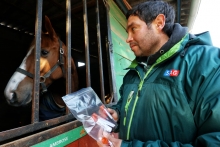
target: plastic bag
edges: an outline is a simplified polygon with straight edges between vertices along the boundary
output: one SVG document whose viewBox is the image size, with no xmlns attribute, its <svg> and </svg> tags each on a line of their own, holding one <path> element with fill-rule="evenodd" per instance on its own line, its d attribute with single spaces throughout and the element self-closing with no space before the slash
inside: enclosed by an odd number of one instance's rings
<svg viewBox="0 0 220 147">
<path fill-rule="evenodd" d="M 104 144 L 110 144 L 111 146 L 111 142 L 106 139 L 103 135 L 103 131 L 109 132 L 109 133 L 114 131 L 117 127 L 117 124 L 107 110 L 105 106 L 100 100 L 99 98 L 91 87 L 81 89 L 80 90 L 62 97 L 63 100 L 71 112 L 77 120 L 81 121 L 86 132 L 93 138 L 98 141 L 98 140 L 102 142 Z"/>
</svg>

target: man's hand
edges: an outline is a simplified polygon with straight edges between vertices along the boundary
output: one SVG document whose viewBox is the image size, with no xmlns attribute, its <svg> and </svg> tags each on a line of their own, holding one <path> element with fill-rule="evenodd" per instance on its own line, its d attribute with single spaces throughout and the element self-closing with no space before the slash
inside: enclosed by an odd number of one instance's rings
<svg viewBox="0 0 220 147">
<path fill-rule="evenodd" d="M 107 140 L 111 143 L 107 144 L 103 144 L 101 141 L 97 141 L 98 146 L 101 147 L 120 147 L 121 145 L 122 140 L 120 139 L 114 138 L 114 136 L 109 133 L 103 132 L 103 136 L 107 139 L 109 139 Z"/>
<path fill-rule="evenodd" d="M 119 118 L 118 119 L 118 114 L 117 113 L 114 109 L 108 108 L 107 109 L 110 114 L 111 116 L 112 114 L 113 119 L 117 122 Z"/>
</svg>

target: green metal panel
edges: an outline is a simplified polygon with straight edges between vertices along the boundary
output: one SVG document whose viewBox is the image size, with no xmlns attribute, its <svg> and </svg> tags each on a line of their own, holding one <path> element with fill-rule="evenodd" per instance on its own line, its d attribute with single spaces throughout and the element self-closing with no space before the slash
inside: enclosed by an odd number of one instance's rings
<svg viewBox="0 0 220 147">
<path fill-rule="evenodd" d="M 126 25 L 127 21 L 125 17 L 125 16 L 118 7 L 113 0 L 108 0 L 108 3 L 110 7 L 110 15 L 111 13 L 113 17 L 114 15 L 114 17 L 118 22 L 120 24 L 125 28 L 126 28 Z"/>
<path fill-rule="evenodd" d="M 74 141 L 86 135 L 86 132 L 82 126 L 81 126 L 77 128 L 64 133 L 57 136 L 49 139 L 45 141 L 35 145 L 31 146 L 32 147 L 62 147 L 69 144 Z"/>
<path fill-rule="evenodd" d="M 118 97 L 119 98 L 120 98 L 119 91 L 119 89 L 122 83 L 123 78 L 127 71 L 128 70 L 123 70 L 126 68 L 130 65 L 131 61 L 134 60 L 135 56 L 131 50 L 129 46 L 126 42 L 127 34 L 126 29 L 126 25 L 127 21 L 125 16 L 118 7 L 113 1 L 114 0 L 108 0 L 108 3 L 110 7 L 110 15 L 109 13 L 110 19 L 110 25 L 111 33 L 113 48 L 114 68 L 116 69 L 112 70 L 115 72 L 116 82 L 116 86 Z"/>
</svg>

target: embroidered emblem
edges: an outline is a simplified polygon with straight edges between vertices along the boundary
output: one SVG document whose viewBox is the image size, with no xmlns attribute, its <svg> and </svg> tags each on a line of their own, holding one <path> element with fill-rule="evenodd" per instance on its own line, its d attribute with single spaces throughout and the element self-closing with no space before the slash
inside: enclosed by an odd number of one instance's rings
<svg viewBox="0 0 220 147">
<path fill-rule="evenodd" d="M 172 70 L 166 70 L 164 74 L 164 76 L 167 76 L 174 77 L 178 76 L 180 71 L 178 70 L 170 69 Z"/>
</svg>

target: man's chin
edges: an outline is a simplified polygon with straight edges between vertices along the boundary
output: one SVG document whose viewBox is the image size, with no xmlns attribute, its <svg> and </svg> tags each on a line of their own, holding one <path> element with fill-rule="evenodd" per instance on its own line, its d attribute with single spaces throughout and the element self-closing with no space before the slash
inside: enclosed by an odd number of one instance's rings
<svg viewBox="0 0 220 147">
<path fill-rule="evenodd" d="M 131 49 L 135 55 L 135 56 L 139 55 L 137 53 L 137 50 L 131 48 Z"/>
<path fill-rule="evenodd" d="M 142 57 L 142 54 L 138 52 L 134 52 L 133 50 L 133 52 L 136 57 Z"/>
<path fill-rule="evenodd" d="M 131 49 L 135 55 L 136 56 L 141 56 L 141 54 L 139 48 L 136 46 L 132 48 Z"/>
</svg>

